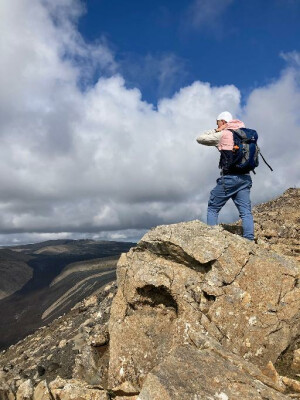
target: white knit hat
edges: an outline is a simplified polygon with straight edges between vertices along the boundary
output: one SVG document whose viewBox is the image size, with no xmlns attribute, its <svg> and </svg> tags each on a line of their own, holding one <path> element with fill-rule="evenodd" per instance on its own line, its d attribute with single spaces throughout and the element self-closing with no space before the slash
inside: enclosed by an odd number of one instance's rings
<svg viewBox="0 0 300 400">
<path fill-rule="evenodd" d="M 232 120 L 233 120 L 232 114 L 230 112 L 226 111 L 225 111 L 221 113 L 220 113 L 217 118 L 217 120 L 223 120 L 227 122 L 231 121 Z"/>
</svg>

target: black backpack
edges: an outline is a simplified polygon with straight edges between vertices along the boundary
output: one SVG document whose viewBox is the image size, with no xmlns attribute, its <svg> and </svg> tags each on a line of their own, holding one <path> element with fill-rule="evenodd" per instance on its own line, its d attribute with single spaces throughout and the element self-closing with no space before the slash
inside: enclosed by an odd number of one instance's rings
<svg viewBox="0 0 300 400">
<path fill-rule="evenodd" d="M 235 130 L 230 129 L 233 134 L 233 139 L 234 143 L 233 150 L 221 150 L 220 153 L 221 153 L 220 157 L 219 168 L 222 169 L 223 174 L 245 174 L 251 171 L 255 174 L 255 169 L 259 164 L 259 154 L 260 154 L 267 166 L 273 171 L 272 167 L 268 164 L 262 155 L 259 148 L 257 144 L 258 136 L 257 132 L 255 130 L 247 128 L 242 128 Z"/>
</svg>

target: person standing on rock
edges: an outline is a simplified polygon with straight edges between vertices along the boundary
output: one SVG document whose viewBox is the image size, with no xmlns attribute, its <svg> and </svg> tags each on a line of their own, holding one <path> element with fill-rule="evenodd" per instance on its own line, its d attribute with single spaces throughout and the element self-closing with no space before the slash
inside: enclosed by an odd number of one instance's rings
<svg viewBox="0 0 300 400">
<path fill-rule="evenodd" d="M 228 161 L 233 153 L 234 149 L 234 140 L 232 131 L 241 128 L 246 128 L 243 122 L 233 118 L 230 112 L 226 111 L 218 115 L 217 120 L 217 128 L 203 132 L 196 140 L 200 144 L 210 146 L 216 146 L 220 152 L 220 159 L 221 177 L 217 179 L 217 184 L 210 194 L 207 213 L 207 224 L 212 226 L 218 224 L 218 214 L 227 201 L 231 198 L 238 210 L 242 220 L 243 232 L 243 237 L 254 241 L 254 226 L 251 208 L 250 193 L 250 189 L 252 186 L 252 180 L 249 172 L 245 173 L 234 171 L 234 168 L 228 168 Z"/>
</svg>

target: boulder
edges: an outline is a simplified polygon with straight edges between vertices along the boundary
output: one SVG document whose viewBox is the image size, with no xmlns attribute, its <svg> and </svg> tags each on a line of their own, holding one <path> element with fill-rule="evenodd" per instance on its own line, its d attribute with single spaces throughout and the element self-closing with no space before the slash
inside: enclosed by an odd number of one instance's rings
<svg viewBox="0 0 300 400">
<path fill-rule="evenodd" d="M 34 391 L 33 400 L 52 400 L 52 398 L 47 385 L 46 381 L 42 381 L 35 387 Z"/>
<path fill-rule="evenodd" d="M 32 383 L 30 379 L 29 379 L 20 384 L 20 385 L 18 388 L 16 395 L 16 400 L 30 400 L 32 399 L 34 390 L 33 387 Z"/>
<path fill-rule="evenodd" d="M 300 373 L 300 348 L 298 349 L 296 349 L 293 353 L 293 359 L 291 367 L 293 370 L 299 373 Z"/>
<path fill-rule="evenodd" d="M 139 400 L 139 397 L 137 396 L 117 396 L 113 399 L 116 400 Z"/>
<path fill-rule="evenodd" d="M 15 396 L 14 393 L 11 388 L 5 381 L 0 378 L 0 400 L 15 400 Z"/>
<path fill-rule="evenodd" d="M 89 345 L 85 345 L 81 347 L 81 351 L 77 356 L 75 360 L 75 365 L 72 373 L 72 377 L 78 380 L 81 380 L 91 385 L 105 385 L 107 380 L 108 360 L 108 355 L 107 346 L 97 347 L 93 347 Z"/>
<path fill-rule="evenodd" d="M 300 382 L 297 380 L 286 377 L 282 377 L 282 380 L 285 385 L 291 390 L 295 392 L 296 392 L 300 393 Z"/>
<path fill-rule="evenodd" d="M 275 254 L 250 241 L 232 234 L 220 227 L 209 227 L 198 220 L 166 226 L 160 226 L 148 232 L 135 248 L 120 257 L 117 270 L 118 284 L 118 291 L 112 306 L 109 326 L 110 342 L 109 388 L 128 381 L 141 388 L 148 373 L 165 360 L 174 349 L 183 345 L 192 343 L 198 335 L 208 335 L 216 340 L 225 348 L 260 366 L 264 366 L 270 361 L 275 362 L 278 357 L 296 338 L 300 329 L 299 314 L 300 302 L 299 269 L 295 263 L 286 257 Z"/>
<path fill-rule="evenodd" d="M 286 388 L 282 381 L 282 377 L 279 374 L 271 361 L 270 361 L 265 368 L 262 369 L 262 372 L 272 380 L 276 385 L 282 389 L 282 392 L 285 392 Z"/>
<path fill-rule="evenodd" d="M 48 385 L 51 392 L 51 398 L 58 400 L 109 400 L 108 393 L 104 390 L 98 388 L 90 387 L 84 382 L 73 379 L 69 380 L 65 380 L 59 377 L 58 377 Z"/>
<path fill-rule="evenodd" d="M 261 382 L 258 378 L 264 379 L 256 368 L 242 359 L 236 357 L 232 360 L 228 352 L 227 356 L 215 349 L 196 349 L 189 345 L 177 347 L 162 363 L 151 371 L 148 375 L 139 396 L 139 400 L 212 400 L 216 399 L 223 400 L 288 400 L 288 397 Z"/>
<path fill-rule="evenodd" d="M 130 383 L 131 382 L 125 381 L 120 385 L 110 390 L 116 395 L 120 397 L 125 396 L 131 396 L 131 397 L 136 395 L 139 394 L 139 390 Z"/>
</svg>

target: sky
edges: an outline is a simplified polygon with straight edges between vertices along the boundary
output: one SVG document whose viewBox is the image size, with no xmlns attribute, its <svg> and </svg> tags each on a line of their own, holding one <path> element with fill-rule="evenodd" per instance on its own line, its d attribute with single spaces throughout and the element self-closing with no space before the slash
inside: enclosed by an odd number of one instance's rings
<svg viewBox="0 0 300 400">
<path fill-rule="evenodd" d="M 262 152 L 273 168 L 272 173 L 262 162 L 253 178 L 252 203 L 256 204 L 274 198 L 290 187 L 299 187 L 300 75 L 300 0 L 189 0 L 185 1 L 171 0 L 16 0 L 0 2 L 0 145 L 0 245 L 27 243 L 60 238 L 138 241 L 150 227 L 195 219 L 205 221 L 208 196 L 218 176 L 218 153 L 216 148 L 201 146 L 194 140 L 203 130 L 215 128 L 216 116 L 226 109 L 257 131 Z M 229 202 L 220 214 L 220 223 L 238 220 L 238 212 Z"/>
</svg>

